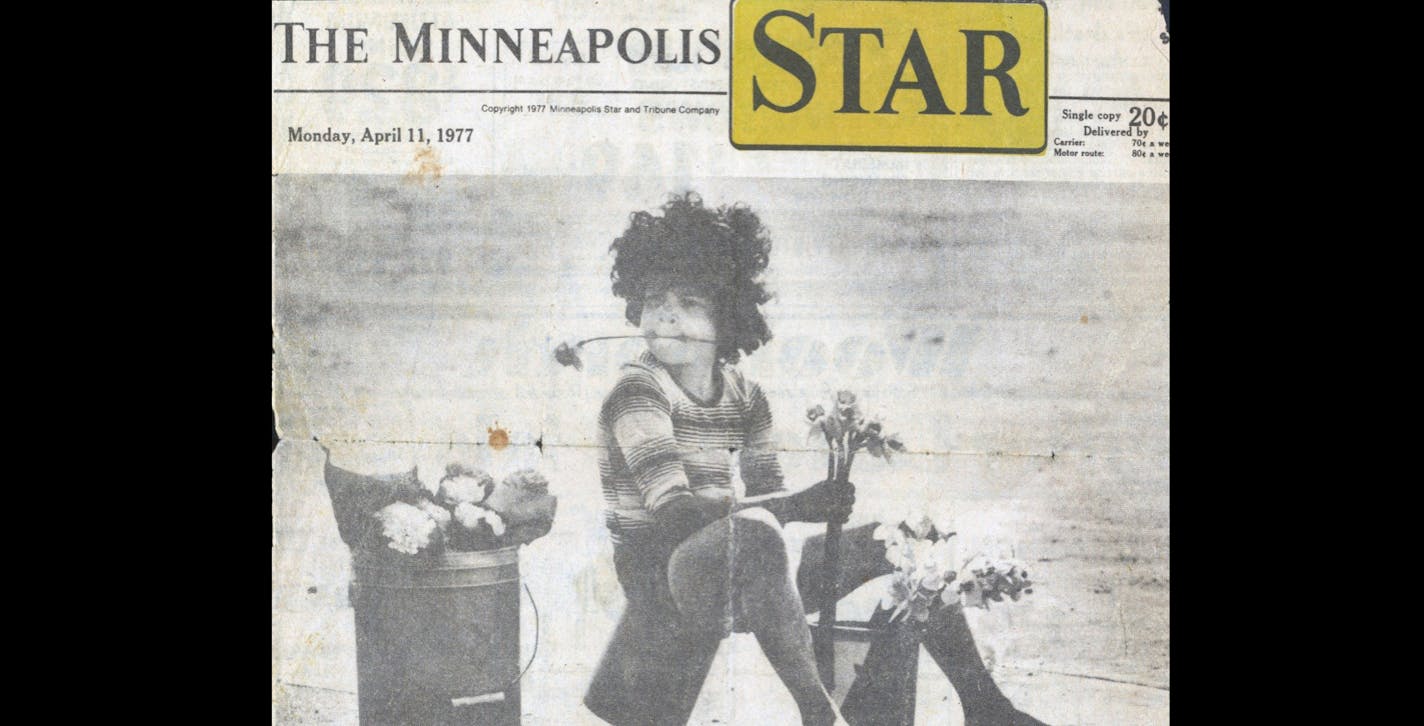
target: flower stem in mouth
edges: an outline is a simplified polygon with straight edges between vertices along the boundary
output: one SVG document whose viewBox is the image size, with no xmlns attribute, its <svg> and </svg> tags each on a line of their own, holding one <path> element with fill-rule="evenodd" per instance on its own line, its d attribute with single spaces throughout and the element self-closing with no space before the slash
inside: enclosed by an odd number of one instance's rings
<svg viewBox="0 0 1424 726">
<path fill-rule="evenodd" d="M 686 342 L 709 343 L 716 343 L 717 341 L 709 339 L 704 339 L 681 335 L 677 336 L 666 336 L 635 334 L 624 335 L 600 336 L 577 341 L 574 347 L 581 347 L 587 343 L 604 340 L 621 339 L 660 339 L 677 340 Z"/>
<path fill-rule="evenodd" d="M 718 341 L 684 336 L 664 336 L 636 334 L 626 334 L 622 335 L 599 336 L 577 341 L 572 347 L 567 343 L 561 343 L 554 352 L 554 357 L 561 365 L 573 367 L 578 370 L 582 370 L 582 362 L 578 353 L 585 344 L 596 341 L 620 339 L 666 339 L 690 342 L 714 344 Z"/>
</svg>

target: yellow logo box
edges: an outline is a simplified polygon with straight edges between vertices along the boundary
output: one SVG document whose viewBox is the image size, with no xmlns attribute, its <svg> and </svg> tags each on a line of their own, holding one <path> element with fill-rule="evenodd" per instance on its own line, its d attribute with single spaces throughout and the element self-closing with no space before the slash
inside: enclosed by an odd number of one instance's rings
<svg viewBox="0 0 1424 726">
<path fill-rule="evenodd" d="M 928 0 L 736 0 L 732 3 L 730 132 L 732 145 L 741 149 L 817 149 L 1042 154 L 1047 138 L 1047 9 L 1041 0 L 982 2 Z"/>
</svg>

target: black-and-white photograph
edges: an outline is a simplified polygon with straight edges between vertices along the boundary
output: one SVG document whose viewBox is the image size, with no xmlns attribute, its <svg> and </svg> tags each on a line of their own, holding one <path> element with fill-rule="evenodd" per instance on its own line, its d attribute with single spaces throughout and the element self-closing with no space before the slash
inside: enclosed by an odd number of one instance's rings
<svg viewBox="0 0 1424 726">
<path fill-rule="evenodd" d="M 1166 184 L 851 179 L 285 174 L 273 178 L 273 401 L 281 441 L 273 455 L 273 722 L 285 724 L 790 724 L 1027 726 L 1167 723 L 1169 703 L 1169 221 Z"/>
</svg>

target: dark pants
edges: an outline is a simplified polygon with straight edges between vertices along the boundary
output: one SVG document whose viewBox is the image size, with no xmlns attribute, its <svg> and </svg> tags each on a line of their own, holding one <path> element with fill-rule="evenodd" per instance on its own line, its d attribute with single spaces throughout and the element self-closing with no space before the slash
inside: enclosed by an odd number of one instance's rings
<svg viewBox="0 0 1424 726">
<path fill-rule="evenodd" d="M 599 717 L 616 726 L 683 726 L 690 716 L 723 634 L 687 623 L 676 608 L 668 584 L 667 565 L 676 544 L 655 541 L 615 546 L 615 567 L 628 603 L 585 697 L 585 705 Z"/>
<path fill-rule="evenodd" d="M 628 603 L 583 701 L 594 714 L 615 726 L 682 726 L 687 723 L 724 633 L 687 622 L 674 603 L 668 584 L 667 565 L 678 543 L 650 537 L 637 543 L 615 546 L 615 566 Z M 843 596 L 871 578 L 892 571 L 885 559 L 883 544 L 872 538 L 873 525 L 846 529 L 841 540 L 842 562 L 837 597 Z M 808 539 L 796 578 L 807 611 L 818 609 L 823 594 L 823 536 Z"/>
</svg>

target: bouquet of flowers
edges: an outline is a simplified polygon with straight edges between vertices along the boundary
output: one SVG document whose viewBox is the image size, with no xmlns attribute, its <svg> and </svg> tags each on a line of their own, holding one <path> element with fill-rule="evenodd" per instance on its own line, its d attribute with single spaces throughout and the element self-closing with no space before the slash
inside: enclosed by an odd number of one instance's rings
<svg viewBox="0 0 1424 726">
<path fill-rule="evenodd" d="M 326 481 L 343 541 L 354 550 L 388 549 L 406 556 L 435 555 L 447 551 L 474 551 L 495 549 L 529 543 L 551 530 L 557 499 L 548 494 L 548 483 L 543 475 L 532 469 L 517 470 L 498 482 L 486 472 L 455 464 L 389 476 L 366 476 L 332 466 L 327 454 Z"/>
<path fill-rule="evenodd" d="M 828 466 L 830 479 L 846 480 L 857 452 L 863 449 L 873 456 L 889 461 L 893 452 L 904 452 L 905 447 L 896 434 L 883 434 L 883 424 L 878 420 L 865 418 L 860 409 L 856 394 L 846 389 L 838 392 L 829 412 L 820 404 L 808 408 L 806 415 L 811 425 L 810 436 L 820 432 L 827 441 L 830 452 Z"/>
<path fill-rule="evenodd" d="M 897 435 L 884 433 L 882 423 L 875 419 L 869 419 L 862 414 L 855 394 L 847 389 L 837 393 L 829 411 L 819 404 L 807 409 L 806 417 L 811 426 L 809 436 L 821 433 L 828 445 L 827 480 L 843 491 L 849 491 L 849 474 L 857 452 L 864 450 L 876 457 L 890 461 L 892 452 L 905 452 L 905 447 Z M 827 597 L 820 605 L 819 625 L 827 632 L 836 624 L 837 586 L 840 576 L 840 540 L 843 523 L 834 520 L 827 523 L 825 540 L 824 591 Z M 816 642 L 819 659 L 833 674 L 832 639 L 824 637 Z"/>
<path fill-rule="evenodd" d="M 951 561 L 952 553 L 948 540 L 957 533 L 948 530 L 946 523 L 937 523 L 921 514 L 895 523 L 881 523 L 872 535 L 885 543 L 887 561 L 896 569 L 889 588 L 882 596 L 880 607 L 891 611 L 891 622 L 906 614 L 911 621 L 925 622 L 934 608 L 957 604 L 988 609 L 990 602 L 1000 602 L 1006 597 L 1013 601 L 1033 592 L 1027 572 L 1015 563 L 978 556 L 957 569 Z"/>
</svg>

